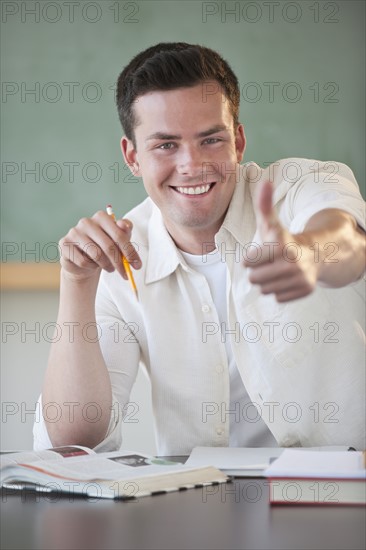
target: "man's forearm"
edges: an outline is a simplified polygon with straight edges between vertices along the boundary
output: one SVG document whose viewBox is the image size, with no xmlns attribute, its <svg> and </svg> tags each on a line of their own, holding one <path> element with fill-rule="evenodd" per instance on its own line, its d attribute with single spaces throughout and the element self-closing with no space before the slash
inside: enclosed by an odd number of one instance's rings
<svg viewBox="0 0 366 550">
<path fill-rule="evenodd" d="M 42 395 L 44 410 L 52 410 L 51 406 L 44 407 L 49 403 L 54 403 L 59 413 L 57 419 L 45 417 L 46 426 L 53 445 L 76 444 L 93 447 L 103 440 L 107 431 L 111 412 L 112 400 L 110 378 L 99 346 L 95 314 L 95 296 L 99 277 L 80 282 L 70 281 L 61 271 L 60 307 L 57 323 L 63 328 L 61 338 L 52 344 Z"/>
<path fill-rule="evenodd" d="M 314 215 L 308 222 L 303 232 L 299 237 L 301 243 L 310 248 L 314 255 L 314 262 L 318 263 L 318 285 L 334 288 L 341 287 L 356 281 L 361 277 L 365 269 L 365 233 L 357 224 L 353 217 L 344 211 L 333 209 L 326 209 Z"/>
</svg>

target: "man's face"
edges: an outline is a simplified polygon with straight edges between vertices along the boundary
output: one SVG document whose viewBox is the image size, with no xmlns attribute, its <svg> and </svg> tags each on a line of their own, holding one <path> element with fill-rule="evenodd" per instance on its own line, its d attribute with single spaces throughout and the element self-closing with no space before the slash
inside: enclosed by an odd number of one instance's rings
<svg viewBox="0 0 366 550">
<path fill-rule="evenodd" d="M 215 234 L 221 225 L 233 194 L 236 181 L 235 169 L 242 158 L 245 146 L 244 130 L 241 125 L 234 131 L 233 119 L 228 101 L 216 85 L 216 93 L 204 95 L 207 84 L 203 83 L 190 88 L 151 92 L 139 97 L 134 107 L 138 123 L 135 129 L 136 150 L 130 140 L 122 138 L 121 145 L 126 161 L 137 176 L 141 176 L 148 194 L 161 211 L 166 226 L 175 241 L 180 243 L 185 234 L 206 238 Z"/>
</svg>

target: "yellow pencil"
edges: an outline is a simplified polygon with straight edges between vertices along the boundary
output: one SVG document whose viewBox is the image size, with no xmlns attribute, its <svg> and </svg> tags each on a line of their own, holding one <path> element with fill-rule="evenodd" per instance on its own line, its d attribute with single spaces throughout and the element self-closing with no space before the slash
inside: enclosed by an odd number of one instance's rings
<svg viewBox="0 0 366 550">
<path fill-rule="evenodd" d="M 136 285 L 133 276 L 129 263 L 126 257 L 122 254 L 121 255 L 121 259 L 129 281 L 138 301 L 138 293 Z M 106 210 L 109 216 L 110 215 L 116 222 L 116 218 L 111 205 L 107 205 Z"/>
</svg>

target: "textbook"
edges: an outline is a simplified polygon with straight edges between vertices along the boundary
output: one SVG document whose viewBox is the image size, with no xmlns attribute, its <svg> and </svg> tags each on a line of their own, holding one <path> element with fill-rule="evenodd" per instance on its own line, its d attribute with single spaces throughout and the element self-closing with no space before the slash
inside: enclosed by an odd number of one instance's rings
<svg viewBox="0 0 366 550">
<path fill-rule="evenodd" d="M 365 452 L 356 451 L 352 452 L 343 451 L 327 452 L 321 451 L 310 453 L 303 451 L 291 449 L 286 449 L 263 473 L 269 480 L 269 498 L 271 504 L 282 504 L 291 505 L 295 504 L 338 505 L 366 505 L 366 485 Z"/>
<path fill-rule="evenodd" d="M 135 452 L 123 451 L 104 453 L 97 453 L 89 448 L 78 446 L 63 446 L 38 452 L 34 451 L 5 454 L 0 456 L 0 485 L 6 489 L 17 490 L 27 490 L 50 493 L 64 493 L 69 496 L 76 495 L 95 498 L 128 499 L 228 482 L 229 478 L 219 470 L 211 466 L 203 467 L 192 467 Z"/>
</svg>

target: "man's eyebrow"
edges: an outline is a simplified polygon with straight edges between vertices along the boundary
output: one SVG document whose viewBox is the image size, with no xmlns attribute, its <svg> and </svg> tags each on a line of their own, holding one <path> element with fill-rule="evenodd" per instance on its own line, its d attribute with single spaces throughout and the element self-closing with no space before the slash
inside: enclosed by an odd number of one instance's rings
<svg viewBox="0 0 366 550">
<path fill-rule="evenodd" d="M 146 139 L 145 137 L 145 141 L 157 139 L 160 140 L 166 140 L 181 139 L 181 136 L 177 135 L 170 134 L 166 134 L 162 132 L 155 132 L 147 137 Z"/>
<path fill-rule="evenodd" d="M 223 131 L 228 131 L 230 128 L 228 126 L 219 124 L 219 125 L 214 126 L 211 128 L 205 131 L 201 132 L 194 137 L 205 137 L 218 132 Z"/>
<path fill-rule="evenodd" d="M 146 137 L 145 141 L 156 139 L 161 140 L 178 140 L 183 138 L 179 135 L 167 134 L 163 132 L 156 132 Z M 205 137 L 221 131 L 226 131 L 230 129 L 225 125 L 217 125 L 209 129 L 199 133 L 193 136 L 198 138 Z"/>
</svg>

